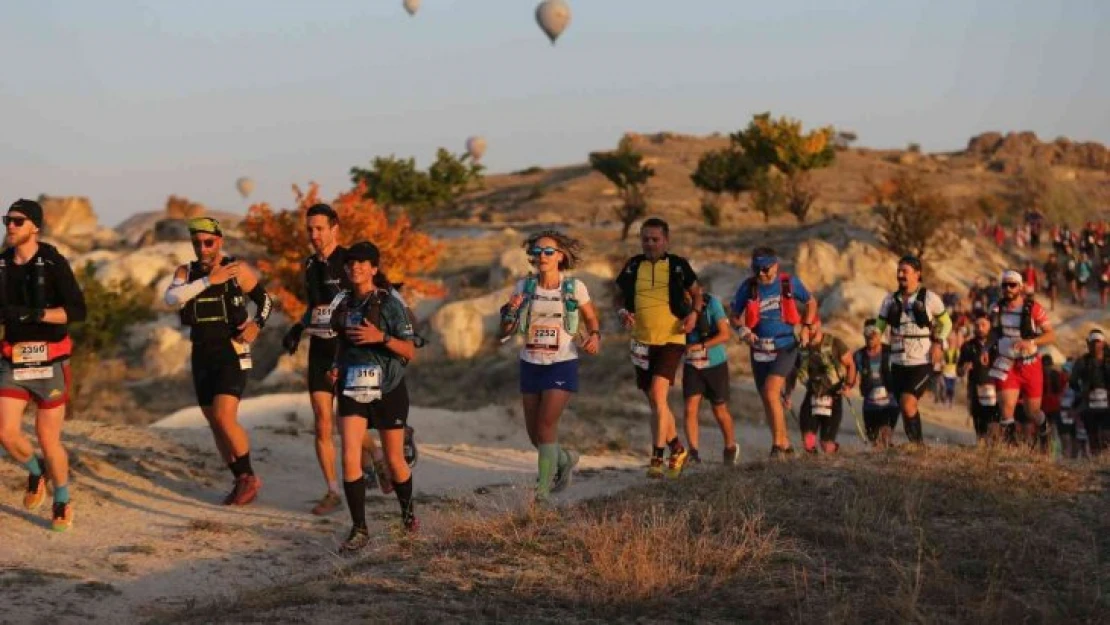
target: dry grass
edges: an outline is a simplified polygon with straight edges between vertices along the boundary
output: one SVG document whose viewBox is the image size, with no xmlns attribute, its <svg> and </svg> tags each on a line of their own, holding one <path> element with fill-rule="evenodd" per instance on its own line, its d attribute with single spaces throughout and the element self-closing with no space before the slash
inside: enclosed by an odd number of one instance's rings
<svg viewBox="0 0 1110 625">
<path fill-rule="evenodd" d="M 562 510 L 485 515 L 462 510 L 449 514 L 445 525 L 415 544 L 383 544 L 372 555 L 322 579 L 254 593 L 170 620 L 183 622 L 261 620 L 268 622 L 358 618 L 392 622 L 740 622 L 763 623 L 1106 623 L 1110 536 L 1105 531 L 1110 505 L 1105 485 L 1110 472 L 1105 464 L 1063 467 L 1018 453 L 931 449 L 922 454 L 903 451 L 781 463 L 752 463 L 740 469 L 691 474 L 677 482 L 650 485 Z"/>
</svg>

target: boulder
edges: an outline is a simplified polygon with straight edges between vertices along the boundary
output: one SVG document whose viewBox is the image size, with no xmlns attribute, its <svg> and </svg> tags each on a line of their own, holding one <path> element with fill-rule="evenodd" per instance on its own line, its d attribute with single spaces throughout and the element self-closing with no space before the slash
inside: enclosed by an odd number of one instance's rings
<svg viewBox="0 0 1110 625">
<path fill-rule="evenodd" d="M 514 246 L 502 252 L 491 266 L 489 274 L 489 287 L 498 288 L 504 286 L 508 283 L 528 275 L 533 269 L 528 257 L 522 247 Z"/>
<path fill-rule="evenodd" d="M 142 324 L 149 328 L 146 345 L 142 352 L 142 363 L 147 379 L 170 377 L 181 373 L 190 369 L 191 345 L 187 330 L 178 329 L 175 322 L 164 321 L 154 324 Z"/>
<path fill-rule="evenodd" d="M 811 292 L 818 292 L 841 281 L 859 277 L 878 284 L 889 284 L 893 286 L 897 265 L 897 260 L 893 253 L 853 239 L 842 251 L 829 243 L 818 240 L 808 240 L 799 245 L 795 258 L 795 272 Z"/>
<path fill-rule="evenodd" d="M 448 303 L 439 308 L 430 318 L 430 327 L 432 334 L 430 349 L 439 352 L 452 359 L 467 359 L 476 355 L 486 347 L 492 347 L 495 343 L 500 320 L 499 309 L 507 301 L 513 287 L 506 287 L 480 297 Z"/>
<path fill-rule="evenodd" d="M 196 259 L 192 247 L 188 242 L 179 242 L 175 243 L 161 243 L 138 249 L 122 255 L 100 267 L 95 276 L 100 282 L 108 284 L 129 278 L 137 284 L 143 286 L 149 286 L 165 276 L 173 273 L 176 267 Z"/>
<path fill-rule="evenodd" d="M 98 220 L 89 200 L 84 197 L 60 197 L 42 196 L 39 200 L 44 212 L 44 234 L 60 237 L 72 238 L 77 237 L 90 237 L 98 231 Z"/>
<path fill-rule="evenodd" d="M 856 322 L 876 315 L 881 302 L 888 292 L 885 288 L 876 285 L 862 279 L 852 279 L 835 283 L 824 296 L 820 303 L 820 314 L 822 319 L 836 319 L 849 322 L 860 327 Z"/>
</svg>

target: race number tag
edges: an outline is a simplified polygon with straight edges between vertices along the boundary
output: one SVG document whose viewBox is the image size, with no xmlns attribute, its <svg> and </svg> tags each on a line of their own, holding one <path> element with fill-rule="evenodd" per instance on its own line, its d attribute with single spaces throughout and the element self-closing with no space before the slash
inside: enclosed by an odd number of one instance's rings
<svg viewBox="0 0 1110 625">
<path fill-rule="evenodd" d="M 774 338 L 759 338 L 754 348 L 753 355 L 755 362 L 774 362 L 778 356 Z"/>
<path fill-rule="evenodd" d="M 1110 398 L 1108 398 L 1108 393 L 1106 389 L 1092 389 L 1089 394 L 1089 400 L 1088 404 L 1090 409 L 1105 409 L 1110 408 Z"/>
<path fill-rule="evenodd" d="M 343 394 L 360 403 L 369 403 L 381 398 L 381 368 L 377 365 L 354 365 L 347 368 L 343 389 Z"/>
<path fill-rule="evenodd" d="M 890 339 L 890 347 L 892 352 L 905 352 L 905 346 L 903 337 L 899 334 L 892 332 Z"/>
<path fill-rule="evenodd" d="M 876 405 L 885 405 L 889 403 L 889 395 L 887 389 L 883 386 L 879 386 L 872 389 L 871 390 L 868 396 L 869 402 Z"/>
<path fill-rule="evenodd" d="M 552 354 L 558 351 L 559 347 L 559 327 L 550 325 L 533 325 L 529 327 L 527 339 L 525 345 L 525 349 L 530 352 L 537 354 Z"/>
<path fill-rule="evenodd" d="M 832 415 L 833 407 L 833 397 L 829 396 L 820 396 L 812 399 L 812 407 L 811 407 L 813 415 L 827 417 Z"/>
<path fill-rule="evenodd" d="M 311 312 L 309 326 L 306 331 L 310 336 L 316 336 L 322 338 L 333 338 L 335 334 L 330 325 L 334 309 L 332 305 L 320 305 L 313 308 Z"/>
<path fill-rule="evenodd" d="M 13 346 L 12 355 L 12 363 L 18 365 L 30 365 L 44 363 L 48 361 L 48 350 L 47 343 L 42 341 L 36 342 L 23 342 L 17 343 Z"/>
<path fill-rule="evenodd" d="M 240 370 L 250 370 L 252 367 L 252 360 L 250 350 L 250 344 L 232 340 L 232 345 L 239 361 Z"/>
<path fill-rule="evenodd" d="M 25 381 L 43 379 L 49 379 L 54 377 L 54 368 L 51 366 L 38 367 L 18 368 L 13 370 L 13 379 L 16 381 Z"/>
<path fill-rule="evenodd" d="M 709 365 L 708 350 L 700 347 L 697 349 L 691 350 L 686 353 L 686 362 L 695 368 L 700 369 L 706 369 Z"/>
<path fill-rule="evenodd" d="M 1009 373 L 1013 366 L 1013 359 L 1003 356 L 998 356 L 995 360 L 989 373 L 990 377 L 1000 380 L 1004 380 L 1008 377 Z"/>
<path fill-rule="evenodd" d="M 981 406 L 990 407 L 997 405 L 997 390 L 995 384 L 981 384 L 977 386 L 977 395 L 978 401 Z"/>
<path fill-rule="evenodd" d="M 643 370 L 647 370 L 649 366 L 649 346 L 633 339 L 630 341 L 630 351 L 631 361 L 634 366 Z"/>
</svg>

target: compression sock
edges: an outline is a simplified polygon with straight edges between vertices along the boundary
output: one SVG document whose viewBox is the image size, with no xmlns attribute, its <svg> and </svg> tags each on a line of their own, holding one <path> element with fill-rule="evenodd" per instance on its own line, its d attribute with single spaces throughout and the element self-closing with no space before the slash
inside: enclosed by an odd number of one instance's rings
<svg viewBox="0 0 1110 625">
<path fill-rule="evenodd" d="M 64 503 L 69 503 L 70 499 L 70 495 L 68 487 L 68 483 L 67 485 L 55 486 L 53 497 L 55 504 Z"/>
<path fill-rule="evenodd" d="M 538 461 L 538 466 L 539 480 L 537 486 L 537 492 L 543 494 L 548 494 L 552 485 L 553 479 L 559 462 L 560 452 L 560 446 L 556 443 L 541 443 L 538 447 L 539 452 Z"/>
<path fill-rule="evenodd" d="M 393 482 L 394 489 L 400 506 L 403 520 L 407 521 L 414 516 L 414 509 L 412 500 L 413 484 L 413 479 L 411 475 L 405 482 Z"/>
<path fill-rule="evenodd" d="M 237 478 L 243 475 L 254 475 L 250 460 L 250 453 L 248 452 L 245 454 L 237 458 L 229 466 L 236 478 Z"/>
<path fill-rule="evenodd" d="M 905 418 L 904 425 L 907 437 L 911 442 L 918 443 L 923 443 L 923 435 L 920 416 L 920 412 L 910 417 Z"/>
<path fill-rule="evenodd" d="M 30 475 L 38 477 L 43 475 L 43 468 L 37 456 L 34 455 L 26 462 L 22 464 L 28 471 Z"/>
<path fill-rule="evenodd" d="M 353 527 L 366 529 L 365 508 L 366 484 L 365 478 L 361 477 L 351 482 L 343 481 L 343 488 L 352 521 Z"/>
</svg>

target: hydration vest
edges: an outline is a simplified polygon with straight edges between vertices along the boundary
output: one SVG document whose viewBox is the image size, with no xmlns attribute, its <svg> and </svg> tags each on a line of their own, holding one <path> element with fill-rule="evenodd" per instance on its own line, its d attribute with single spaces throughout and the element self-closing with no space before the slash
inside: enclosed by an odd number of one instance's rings
<svg viewBox="0 0 1110 625">
<path fill-rule="evenodd" d="M 1019 330 L 1021 339 L 1031 339 L 1036 338 L 1039 334 L 1038 329 L 1033 320 L 1033 309 L 1035 300 L 1031 295 L 1025 295 L 1023 302 Z M 1004 336 L 1004 328 L 1002 322 L 1003 313 L 1001 304 L 996 304 L 992 309 L 992 329 L 996 332 L 997 336 Z"/>
<path fill-rule="evenodd" d="M 781 294 L 780 295 L 780 312 L 783 322 L 788 325 L 797 325 L 801 323 L 801 316 L 798 310 L 797 303 L 792 291 L 790 275 L 782 272 L 779 276 Z M 750 277 L 745 283 L 745 288 L 749 289 L 749 298 L 745 308 L 745 326 L 754 331 L 760 322 L 760 300 L 758 280 L 754 277 Z"/>
<path fill-rule="evenodd" d="M 928 313 L 926 304 L 927 290 L 921 286 L 918 291 L 911 306 L 910 314 L 915 325 L 932 330 L 933 322 Z M 903 306 L 903 299 L 900 292 L 896 291 L 891 295 L 891 304 L 887 312 L 885 319 L 888 325 L 893 330 L 901 327 L 901 318 L 904 311 Z"/>
<path fill-rule="evenodd" d="M 856 352 L 859 363 L 859 375 L 862 396 L 867 397 L 876 386 L 873 381 L 872 358 L 866 347 L 860 349 Z M 882 386 L 890 392 L 893 382 L 890 366 L 890 347 L 884 344 L 881 348 L 880 378 Z"/>
<path fill-rule="evenodd" d="M 577 333 L 579 325 L 579 304 L 575 294 L 575 279 L 571 277 L 563 277 L 560 288 L 560 294 L 563 307 L 563 311 L 560 315 L 563 322 L 563 326 L 567 333 L 573 336 Z M 530 275 L 524 279 L 523 292 L 524 299 L 518 312 L 520 321 L 518 325 L 518 333 L 526 336 L 531 317 L 531 305 L 538 287 L 538 280 L 536 276 Z"/>
<path fill-rule="evenodd" d="M 243 292 L 237 281 L 232 279 L 221 284 L 209 286 L 197 296 L 186 303 L 179 313 L 182 325 L 192 327 L 208 324 L 222 324 L 235 328 L 247 321 L 248 315 Z M 205 275 L 199 261 L 191 261 L 188 266 L 186 282 L 202 279 Z M 234 257 L 224 257 L 221 261 L 221 266 L 235 261 Z"/>
</svg>

